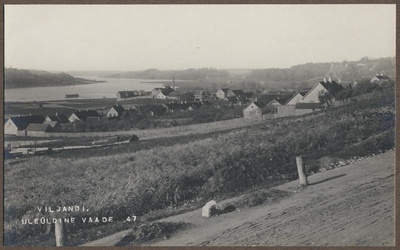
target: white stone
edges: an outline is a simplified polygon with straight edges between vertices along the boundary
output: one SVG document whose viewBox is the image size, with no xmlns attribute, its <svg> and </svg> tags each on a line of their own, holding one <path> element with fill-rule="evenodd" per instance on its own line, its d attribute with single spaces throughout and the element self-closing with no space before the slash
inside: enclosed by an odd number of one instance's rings
<svg viewBox="0 0 400 250">
<path fill-rule="evenodd" d="M 212 213 L 215 212 L 218 208 L 217 204 L 215 200 L 212 200 L 208 202 L 203 206 L 202 211 L 202 216 L 205 217 L 210 217 L 214 214 Z"/>
</svg>

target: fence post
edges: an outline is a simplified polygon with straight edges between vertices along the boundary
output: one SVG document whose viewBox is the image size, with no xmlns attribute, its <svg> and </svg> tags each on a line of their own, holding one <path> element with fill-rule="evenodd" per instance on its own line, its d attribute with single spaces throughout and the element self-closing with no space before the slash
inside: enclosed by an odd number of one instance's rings
<svg viewBox="0 0 400 250">
<path fill-rule="evenodd" d="M 64 224 L 62 218 L 57 220 L 55 224 L 55 230 L 56 246 L 58 247 L 62 246 L 61 247 L 65 245 L 66 239 Z"/>
<path fill-rule="evenodd" d="M 297 156 L 296 159 L 296 161 L 298 173 L 300 185 L 301 186 L 303 187 L 308 185 L 307 177 L 305 173 L 303 164 L 303 160 L 302 156 Z"/>
</svg>

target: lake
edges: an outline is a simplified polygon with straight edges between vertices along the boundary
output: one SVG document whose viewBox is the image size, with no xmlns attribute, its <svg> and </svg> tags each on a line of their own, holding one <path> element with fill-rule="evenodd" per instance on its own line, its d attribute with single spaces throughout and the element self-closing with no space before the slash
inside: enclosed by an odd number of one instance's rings
<svg viewBox="0 0 400 250">
<path fill-rule="evenodd" d="M 22 88 L 4 89 L 4 96 L 5 102 L 14 101 L 25 102 L 36 101 L 65 100 L 65 94 L 79 94 L 79 98 L 70 98 L 73 99 L 82 99 L 111 98 L 116 98 L 117 91 L 128 90 L 141 90 L 150 91 L 156 87 L 161 87 L 162 83 L 155 83 L 154 80 L 150 80 L 119 78 L 106 78 L 91 76 L 75 76 L 82 78 L 101 81 L 107 81 L 105 82 L 81 85 L 60 86 L 46 87 L 36 87 Z M 164 79 L 159 81 L 165 81 Z"/>
</svg>

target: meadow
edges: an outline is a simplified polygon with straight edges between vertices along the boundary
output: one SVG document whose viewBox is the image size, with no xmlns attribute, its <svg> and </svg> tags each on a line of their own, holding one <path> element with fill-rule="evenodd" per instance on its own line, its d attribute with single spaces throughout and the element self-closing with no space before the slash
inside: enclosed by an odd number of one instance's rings
<svg viewBox="0 0 400 250">
<path fill-rule="evenodd" d="M 5 162 L 4 197 L 5 245 L 11 245 L 29 235 L 37 236 L 41 231 L 20 223 L 21 218 L 47 215 L 33 211 L 36 206 L 83 205 L 88 208 L 89 212 L 73 214 L 77 216 L 112 216 L 116 222 L 123 220 L 129 215 L 143 216 L 151 211 L 172 207 L 178 207 L 185 203 L 205 203 L 210 199 L 231 196 L 255 187 L 270 186 L 297 178 L 295 156 L 304 155 L 307 173 L 317 172 L 319 168 L 318 159 L 325 156 L 335 156 L 343 159 L 386 151 L 394 147 L 394 93 L 386 91 L 382 93 L 377 93 L 373 98 L 337 108 L 299 117 L 289 117 L 266 121 L 265 123 L 219 133 L 166 139 L 158 144 L 156 140 L 148 142 L 145 147 L 120 148 L 82 151 L 70 155 L 64 154 L 33 157 L 15 162 Z M 69 231 L 77 230 L 70 226 Z"/>
</svg>

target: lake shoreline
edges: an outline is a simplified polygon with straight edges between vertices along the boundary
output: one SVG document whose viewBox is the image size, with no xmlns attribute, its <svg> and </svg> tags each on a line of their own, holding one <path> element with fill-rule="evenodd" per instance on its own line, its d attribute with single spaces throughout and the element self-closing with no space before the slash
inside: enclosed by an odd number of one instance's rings
<svg viewBox="0 0 400 250">
<path fill-rule="evenodd" d="M 44 85 L 26 86 L 9 86 L 5 85 L 4 88 L 5 89 L 16 89 L 31 88 L 35 88 L 52 87 L 61 87 L 70 86 L 87 85 L 106 82 L 108 81 L 105 81 L 87 80 L 85 81 L 83 81 L 75 83 L 68 84 L 52 85 Z"/>
<path fill-rule="evenodd" d="M 150 91 L 154 88 L 162 86 L 162 83 L 158 83 L 144 82 L 144 79 L 116 79 L 97 77 L 77 76 L 76 79 L 85 79 L 85 81 L 79 81 L 79 83 L 74 83 L 67 85 L 43 86 L 9 88 L 5 88 L 4 95 L 4 102 L 32 102 L 55 101 L 66 100 L 65 95 L 68 94 L 79 94 L 79 100 L 90 99 L 117 98 L 117 91 L 138 90 Z"/>
</svg>

